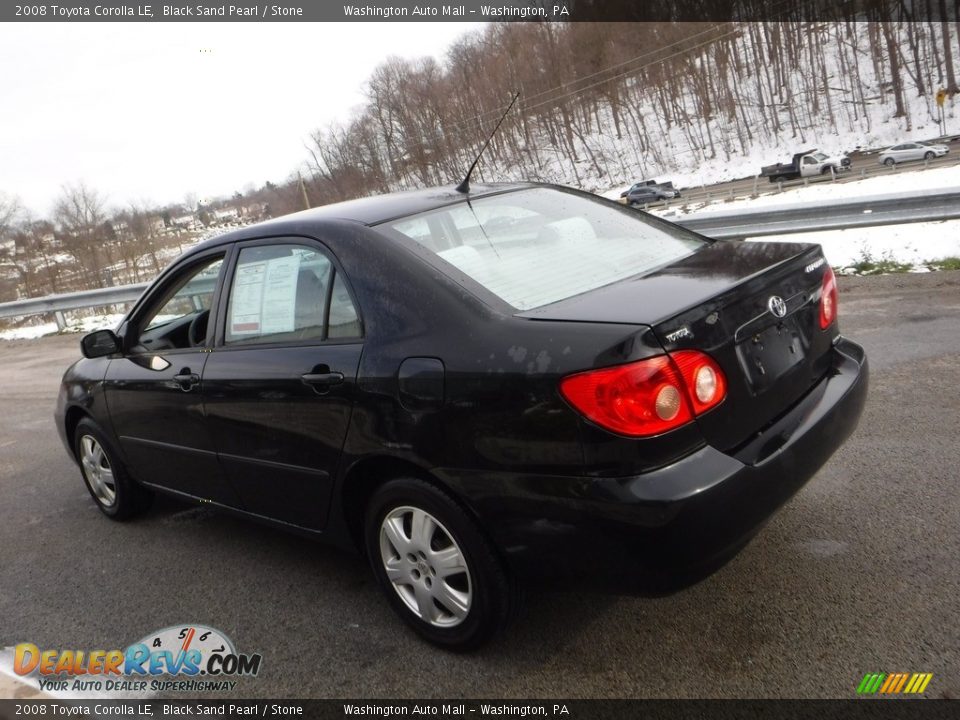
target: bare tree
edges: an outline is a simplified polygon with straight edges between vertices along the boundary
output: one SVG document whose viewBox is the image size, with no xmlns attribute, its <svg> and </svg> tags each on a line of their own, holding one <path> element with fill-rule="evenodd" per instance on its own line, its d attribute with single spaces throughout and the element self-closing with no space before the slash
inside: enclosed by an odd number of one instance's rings
<svg viewBox="0 0 960 720">
<path fill-rule="evenodd" d="M 939 0 L 939 6 L 941 22 L 940 22 L 945 62 L 946 80 L 947 85 L 946 90 L 952 96 L 960 92 L 957 83 L 953 60 L 953 53 L 950 44 L 950 33 L 946 0 Z"/>
<path fill-rule="evenodd" d="M 62 246 L 74 259 L 81 271 L 83 284 L 87 287 L 97 287 L 108 283 L 108 268 L 112 260 L 104 226 L 106 221 L 105 198 L 97 191 L 81 182 L 75 185 L 63 185 L 61 196 L 55 205 L 54 216 L 58 229 L 58 237 Z"/>
<path fill-rule="evenodd" d="M 0 268 L 7 267 L 13 269 L 22 285 L 23 275 L 18 260 L 17 244 L 14 235 L 15 224 L 20 211 L 20 201 L 15 197 L 0 193 Z"/>
<path fill-rule="evenodd" d="M 15 221 L 21 210 L 20 200 L 14 196 L 8 196 L 0 191 L 0 240 L 6 240 L 8 232 L 12 229 Z"/>
</svg>

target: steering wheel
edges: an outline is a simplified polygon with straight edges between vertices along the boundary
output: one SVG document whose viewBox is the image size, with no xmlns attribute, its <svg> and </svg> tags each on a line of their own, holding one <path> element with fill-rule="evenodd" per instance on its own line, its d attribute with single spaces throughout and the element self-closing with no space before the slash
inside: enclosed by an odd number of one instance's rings
<svg viewBox="0 0 960 720">
<path fill-rule="evenodd" d="M 191 347 L 201 347 L 205 344 L 209 314 L 209 310 L 203 310 L 197 314 L 191 322 L 188 328 L 188 340 Z"/>
</svg>

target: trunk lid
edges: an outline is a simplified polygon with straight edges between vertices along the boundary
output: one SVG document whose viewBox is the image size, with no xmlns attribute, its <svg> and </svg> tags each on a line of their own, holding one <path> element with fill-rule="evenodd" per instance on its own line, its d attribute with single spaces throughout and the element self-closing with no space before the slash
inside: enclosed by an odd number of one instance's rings
<svg viewBox="0 0 960 720">
<path fill-rule="evenodd" d="M 651 326 L 665 350 L 696 349 L 709 353 L 721 366 L 729 383 L 725 401 L 696 419 L 707 441 L 723 450 L 735 450 L 796 403 L 829 370 L 831 345 L 836 325 L 822 332 L 819 325 L 819 302 L 822 279 L 827 266 L 818 245 L 808 244 L 719 241 L 646 276 L 629 279 L 556 303 L 520 314 L 528 318 L 590 322 L 638 323 Z M 780 318 L 774 312 L 784 311 Z"/>
</svg>

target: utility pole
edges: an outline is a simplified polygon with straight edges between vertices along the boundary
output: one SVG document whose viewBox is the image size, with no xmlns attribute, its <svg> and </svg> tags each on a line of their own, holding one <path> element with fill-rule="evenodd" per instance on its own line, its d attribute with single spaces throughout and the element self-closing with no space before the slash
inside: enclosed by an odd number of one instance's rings
<svg viewBox="0 0 960 720">
<path fill-rule="evenodd" d="M 310 209 L 311 207 L 307 193 L 304 181 L 301 174 L 298 170 L 298 179 L 299 185 L 302 195 L 304 205 L 304 209 Z"/>
</svg>

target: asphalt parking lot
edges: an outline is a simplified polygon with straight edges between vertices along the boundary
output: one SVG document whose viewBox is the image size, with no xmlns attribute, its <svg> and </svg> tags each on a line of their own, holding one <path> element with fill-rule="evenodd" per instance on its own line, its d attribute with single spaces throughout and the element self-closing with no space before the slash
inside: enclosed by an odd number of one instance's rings
<svg viewBox="0 0 960 720">
<path fill-rule="evenodd" d="M 96 510 L 56 435 L 51 414 L 61 372 L 78 353 L 77 336 L 0 343 L 0 648 L 27 641 L 51 648 L 119 649 L 157 629 L 180 623 L 202 623 L 224 630 L 242 652 L 260 652 L 265 660 L 260 675 L 237 686 L 237 695 L 252 697 L 825 697 L 850 698 L 865 672 L 932 672 L 928 697 L 960 696 L 960 272 L 841 279 L 840 318 L 842 331 L 868 348 L 872 370 L 870 397 L 860 428 L 848 444 L 734 561 L 703 583 L 672 597 L 645 599 L 576 593 L 531 592 L 522 615 L 507 635 L 474 655 L 454 656 L 421 643 L 392 615 L 363 563 L 314 542 L 195 507 L 163 499 L 143 518 L 123 525 L 109 521 Z"/>
</svg>

